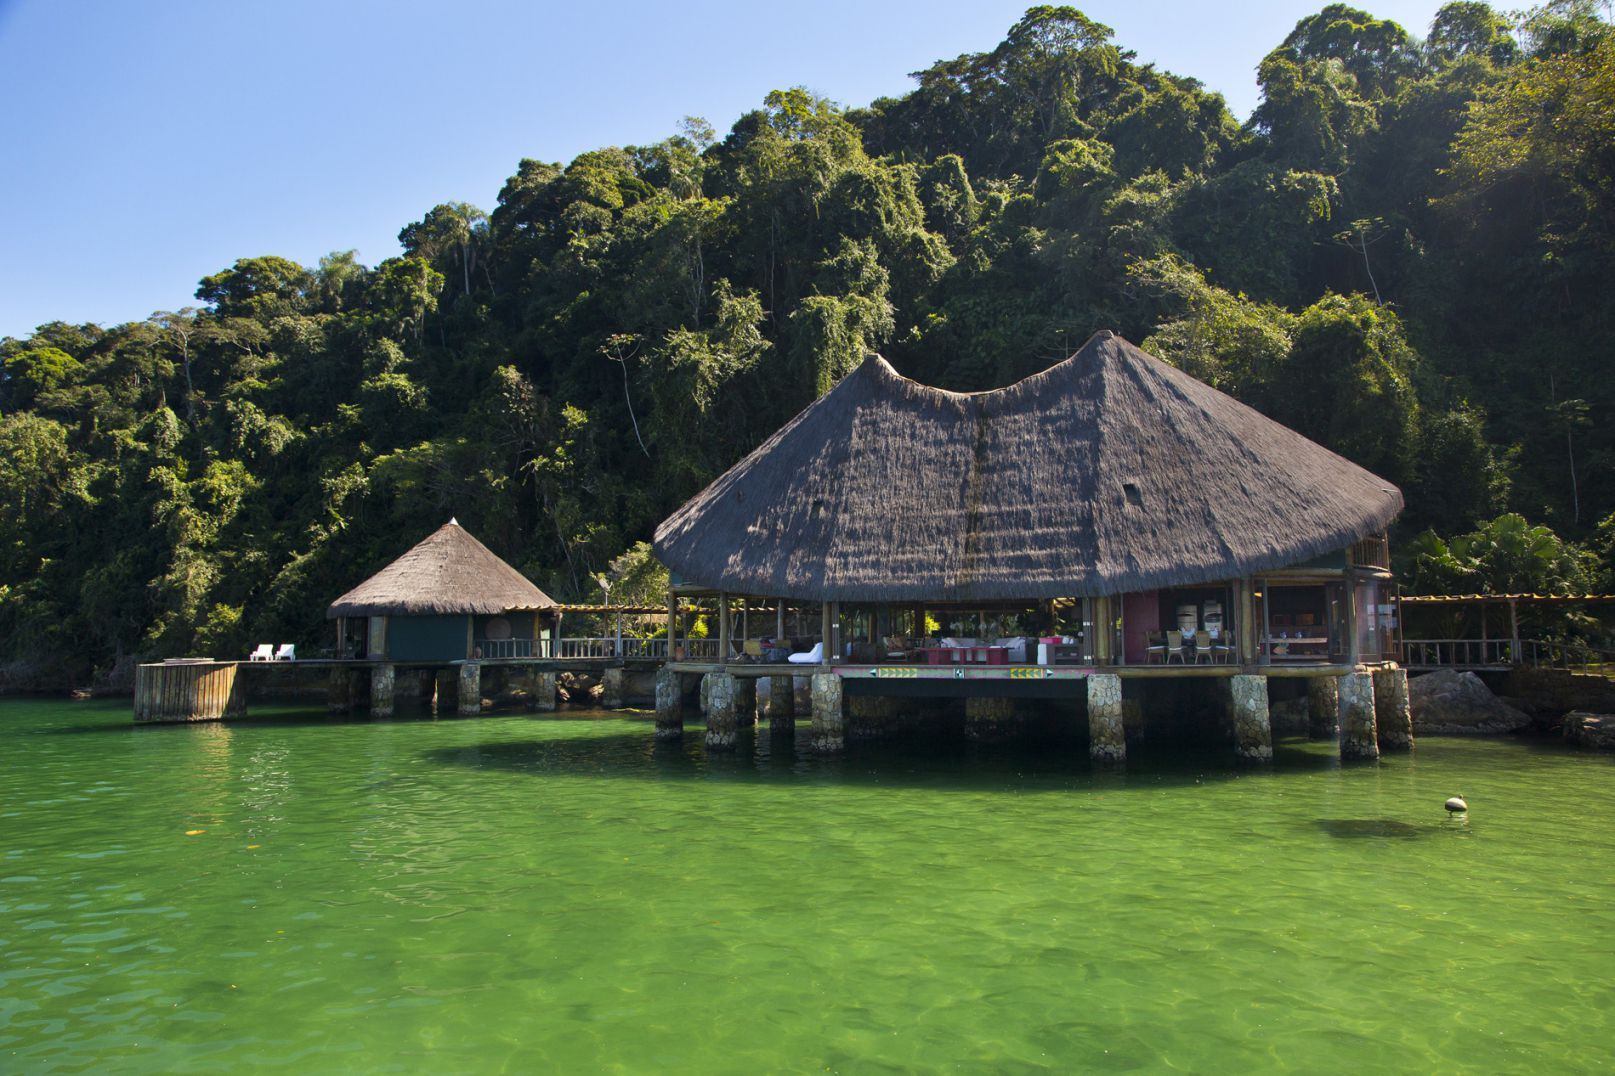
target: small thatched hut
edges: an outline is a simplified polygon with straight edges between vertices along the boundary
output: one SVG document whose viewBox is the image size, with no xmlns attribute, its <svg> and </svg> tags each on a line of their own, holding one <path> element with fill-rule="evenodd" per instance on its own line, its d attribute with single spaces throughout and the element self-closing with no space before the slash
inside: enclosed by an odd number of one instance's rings
<svg viewBox="0 0 1615 1076">
<path fill-rule="evenodd" d="M 914 383 L 875 355 L 666 520 L 655 532 L 655 549 L 689 593 L 737 594 L 823 604 L 828 657 L 857 657 L 851 642 L 866 643 L 882 662 L 926 635 L 1081 638 L 1075 661 L 1138 664 L 1186 659 L 1246 665 L 1279 661 L 1341 662 L 1384 652 L 1389 576 L 1383 532 L 1404 505 L 1397 487 L 1108 332 L 1100 332 L 1067 360 L 1007 388 L 965 395 Z M 1167 648 L 1168 630 L 1187 632 L 1176 651 Z M 1035 662 L 1036 646 L 1010 648 Z"/>
<path fill-rule="evenodd" d="M 338 622 L 339 653 L 403 662 L 458 660 L 473 658 L 520 658 L 541 656 L 542 644 L 557 603 L 452 520 L 328 606 L 327 617 Z M 356 620 L 364 625 L 362 645 L 349 639 L 349 624 Z"/>
</svg>

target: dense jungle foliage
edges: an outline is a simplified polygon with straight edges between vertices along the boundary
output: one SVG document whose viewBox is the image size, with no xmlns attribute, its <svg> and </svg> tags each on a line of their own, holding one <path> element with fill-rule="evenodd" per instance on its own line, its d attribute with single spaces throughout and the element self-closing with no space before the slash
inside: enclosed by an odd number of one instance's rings
<svg viewBox="0 0 1615 1076">
<path fill-rule="evenodd" d="M 324 605 L 452 515 L 561 600 L 601 600 L 601 576 L 625 598 L 646 575 L 643 541 L 658 521 L 877 348 L 908 376 L 953 389 L 989 389 L 1045 368 L 1106 326 L 1403 486 L 1410 506 L 1395 536 L 1407 580 L 1421 590 L 1609 588 L 1615 529 L 1615 378 L 1615 36 L 1594 3 L 1562 2 L 1513 18 L 1462 0 L 1443 7 L 1421 41 L 1399 25 L 1337 3 L 1299 22 L 1260 64 L 1261 106 L 1244 125 L 1202 84 L 1141 64 L 1107 29 L 1070 8 L 1033 7 L 995 48 L 934 64 L 908 95 L 849 110 L 800 89 L 776 90 L 721 137 L 696 118 L 660 144 L 589 151 L 567 165 L 521 160 L 490 214 L 460 201 L 438 205 L 399 233 L 404 253 L 370 268 L 339 251 L 310 268 L 276 256 L 247 257 L 199 282 L 199 304 L 110 328 L 54 322 L 0 347 L 0 680 L 15 687 L 84 682 L 124 672 L 135 655 L 240 654 L 261 640 L 325 643 Z"/>
</svg>

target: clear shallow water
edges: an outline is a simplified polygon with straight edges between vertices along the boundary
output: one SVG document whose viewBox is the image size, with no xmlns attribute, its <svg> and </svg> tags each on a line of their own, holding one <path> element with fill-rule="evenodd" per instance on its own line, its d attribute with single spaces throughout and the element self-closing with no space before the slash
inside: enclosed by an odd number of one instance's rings
<svg viewBox="0 0 1615 1076">
<path fill-rule="evenodd" d="M 0 714 L 0 1069 L 412 1071 L 899 1069 L 1565 1071 L 1615 1066 L 1615 817 L 1610 760 L 1511 742 L 1426 739 L 1413 757 L 1341 770 L 1327 745 L 1284 744 L 1271 771 L 1236 769 L 1210 758 L 1134 759 L 1124 774 L 1098 773 L 1061 751 L 899 743 L 825 760 L 746 736 L 735 757 L 707 759 L 694 734 L 681 747 L 657 748 L 645 721 L 514 718 L 344 723 L 295 715 L 230 725 L 132 728 L 125 705 L 9 702 Z M 1445 818 L 1441 801 L 1459 792 L 1473 805 L 1468 823 Z"/>
</svg>

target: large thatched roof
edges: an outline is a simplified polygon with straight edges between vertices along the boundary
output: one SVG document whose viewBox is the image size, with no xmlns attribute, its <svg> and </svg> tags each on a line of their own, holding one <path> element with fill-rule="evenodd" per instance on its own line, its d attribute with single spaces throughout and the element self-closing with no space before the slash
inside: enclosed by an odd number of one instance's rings
<svg viewBox="0 0 1615 1076">
<path fill-rule="evenodd" d="M 452 520 L 337 600 L 328 609 L 327 618 L 387 615 L 473 614 L 486 615 L 554 608 L 556 602 Z"/>
<path fill-rule="evenodd" d="M 963 600 L 1099 595 L 1223 580 L 1302 562 L 1384 529 L 1403 507 L 1401 493 L 1389 483 L 1106 331 L 1062 363 L 1004 389 L 964 395 L 915 384 L 876 355 L 662 523 L 655 535 L 656 552 L 670 568 L 691 583 L 738 592 L 826 600 Z"/>
</svg>

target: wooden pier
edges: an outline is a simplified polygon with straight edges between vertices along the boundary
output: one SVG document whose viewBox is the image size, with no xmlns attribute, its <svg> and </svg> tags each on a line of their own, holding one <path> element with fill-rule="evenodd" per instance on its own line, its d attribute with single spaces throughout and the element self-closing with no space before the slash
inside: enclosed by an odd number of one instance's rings
<svg viewBox="0 0 1615 1076">
<path fill-rule="evenodd" d="M 205 659 L 178 659 L 156 664 L 141 665 L 137 668 L 134 698 L 134 721 L 139 722 L 165 722 L 210 721 L 243 716 L 246 711 L 244 686 L 238 678 L 238 662 L 217 662 Z"/>
<path fill-rule="evenodd" d="M 631 681 L 635 676 L 651 677 L 664 662 L 661 658 L 578 657 L 574 658 L 496 658 L 473 661 L 400 662 L 381 659 L 303 659 L 284 661 L 223 661 L 187 658 L 138 666 L 133 709 L 136 723 L 177 723 L 245 718 L 249 690 L 274 675 L 326 676 L 326 705 L 335 714 L 363 708 L 376 717 L 392 716 L 399 701 L 429 711 L 473 715 L 483 712 L 485 677 L 490 676 L 503 687 L 516 689 L 531 710 L 556 710 L 560 675 L 570 673 L 598 678 L 602 688 L 601 707 L 622 709 L 640 695 L 649 703 L 652 691 L 632 692 Z"/>
</svg>

